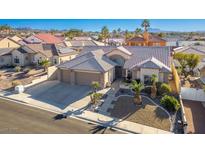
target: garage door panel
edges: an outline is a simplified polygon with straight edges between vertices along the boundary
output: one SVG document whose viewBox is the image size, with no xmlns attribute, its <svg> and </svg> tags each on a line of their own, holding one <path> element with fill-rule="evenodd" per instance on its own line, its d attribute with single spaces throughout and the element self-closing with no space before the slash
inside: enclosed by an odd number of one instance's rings
<svg viewBox="0 0 205 154">
<path fill-rule="evenodd" d="M 100 83 L 100 74 L 94 73 L 79 72 L 76 72 L 76 84 L 81 85 L 89 85 L 94 81 L 96 81 Z"/>
<path fill-rule="evenodd" d="M 70 83 L 70 71 L 68 70 L 61 70 L 61 81 L 63 82 Z"/>
</svg>

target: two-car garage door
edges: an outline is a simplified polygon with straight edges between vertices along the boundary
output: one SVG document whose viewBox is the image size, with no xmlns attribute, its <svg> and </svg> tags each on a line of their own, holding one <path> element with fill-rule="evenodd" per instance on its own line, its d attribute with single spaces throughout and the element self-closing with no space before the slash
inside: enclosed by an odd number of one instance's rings
<svg viewBox="0 0 205 154">
<path fill-rule="evenodd" d="M 95 73 L 79 72 L 75 72 L 75 75 L 73 77 L 76 79 L 72 80 L 76 82 L 73 84 L 82 85 L 89 85 L 94 81 L 96 81 L 100 83 L 100 75 L 99 73 Z M 71 83 L 71 74 L 70 70 L 61 70 L 61 80 L 62 82 Z"/>
<path fill-rule="evenodd" d="M 94 81 L 96 81 L 100 83 L 100 74 L 98 73 L 92 73 L 80 72 L 76 72 L 75 75 L 76 79 L 75 77 L 76 81 L 76 84 L 81 85 L 89 85 Z"/>
</svg>

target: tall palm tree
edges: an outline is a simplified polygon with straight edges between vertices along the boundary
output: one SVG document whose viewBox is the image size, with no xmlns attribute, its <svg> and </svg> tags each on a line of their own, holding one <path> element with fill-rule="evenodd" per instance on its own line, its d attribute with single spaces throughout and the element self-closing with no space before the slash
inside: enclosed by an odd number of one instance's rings
<svg viewBox="0 0 205 154">
<path fill-rule="evenodd" d="M 110 33 L 109 35 L 109 30 L 105 25 L 101 30 L 101 35 L 103 42 L 104 40 L 104 42 L 106 46 L 106 39 L 109 39 Z M 109 41 L 108 40 L 108 42 L 109 42 Z"/>
<path fill-rule="evenodd" d="M 154 73 L 151 78 L 152 85 L 151 90 L 151 97 L 154 98 L 156 97 L 157 91 L 156 83 L 157 81 L 157 77 Z"/>
<path fill-rule="evenodd" d="M 146 32 L 147 32 L 149 27 L 150 27 L 150 23 L 148 19 L 144 19 L 141 25 L 142 29 L 143 27 Z"/>
<path fill-rule="evenodd" d="M 130 87 L 135 93 L 135 97 L 134 95 L 135 98 L 134 99 L 135 103 L 140 104 L 142 104 L 142 100 L 140 94 L 141 91 L 144 87 L 142 83 L 139 83 L 135 80 L 134 79 L 131 83 Z"/>
</svg>

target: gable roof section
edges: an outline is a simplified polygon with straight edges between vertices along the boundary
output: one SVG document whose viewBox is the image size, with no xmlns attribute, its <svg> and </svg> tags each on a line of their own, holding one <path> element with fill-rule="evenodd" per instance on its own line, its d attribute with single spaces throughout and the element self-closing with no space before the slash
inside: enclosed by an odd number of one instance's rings
<svg viewBox="0 0 205 154">
<path fill-rule="evenodd" d="M 137 67 L 144 68 L 157 69 L 161 69 L 162 72 L 171 72 L 171 69 L 158 60 L 154 57 L 150 57 L 152 58 L 149 58 L 137 64 Z M 133 68 L 136 66 L 131 67 Z"/>
<path fill-rule="evenodd" d="M 88 53 L 77 57 L 73 59 L 57 66 L 60 68 L 71 69 L 77 70 L 88 71 L 102 72 L 105 72 L 109 70 L 115 66 L 116 64 L 113 62 L 108 58 L 104 56 L 104 52 L 101 50 L 95 50 L 97 51 L 92 51 Z"/>
<path fill-rule="evenodd" d="M 16 48 L 0 48 L 0 56 L 8 55 L 12 54 L 10 53 Z"/>
<path fill-rule="evenodd" d="M 40 34 L 35 34 L 34 36 L 46 43 L 61 43 L 62 41 L 62 40 L 48 33 L 38 33 Z"/>
<path fill-rule="evenodd" d="M 142 62 L 152 57 L 156 58 L 159 61 L 168 67 L 170 67 L 171 56 L 171 52 L 170 47 L 162 46 L 164 47 L 148 47 L 134 46 L 130 46 L 128 47 L 124 47 L 128 50 L 133 53 L 133 54 L 130 59 L 125 62 L 124 68 L 129 69 L 130 69 L 134 66 L 136 66 Z"/>
<path fill-rule="evenodd" d="M 107 54 L 111 53 L 112 51 L 117 49 L 118 50 L 122 52 L 127 55 L 131 56 L 132 54 L 132 53 L 122 46 L 118 46 L 120 47 L 115 48 L 112 50 L 106 53 Z"/>
<path fill-rule="evenodd" d="M 175 50 L 176 53 L 181 52 L 187 53 L 190 54 L 196 54 L 205 55 L 205 46 L 186 46 L 188 47 L 184 47 L 176 49 Z"/>
</svg>

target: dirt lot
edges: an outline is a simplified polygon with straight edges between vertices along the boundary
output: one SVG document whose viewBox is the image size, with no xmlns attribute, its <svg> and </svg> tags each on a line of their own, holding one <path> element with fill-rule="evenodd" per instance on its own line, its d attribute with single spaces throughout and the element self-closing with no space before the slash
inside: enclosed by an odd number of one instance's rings
<svg viewBox="0 0 205 154">
<path fill-rule="evenodd" d="M 143 104 L 142 105 L 138 105 L 134 104 L 134 101 L 132 97 L 124 96 L 120 96 L 116 102 L 112 102 L 114 103 L 114 108 L 112 109 L 110 109 L 111 116 L 118 118 L 127 120 L 133 122 L 139 123 L 145 125 L 161 129 L 168 131 L 170 131 L 171 124 L 169 118 L 168 114 L 160 108 L 152 103 L 146 98 L 144 97 L 141 99 L 143 100 Z"/>
<path fill-rule="evenodd" d="M 45 74 L 43 71 L 43 69 L 26 68 L 23 69 L 19 72 L 15 72 L 14 68 L 11 68 L 7 69 L 1 69 L 0 72 L 0 90 L 8 90 L 12 88 L 13 86 L 12 82 L 17 82 L 23 85 L 25 85 L 31 83 L 32 81 L 33 80 Z"/>
<path fill-rule="evenodd" d="M 205 122 L 204 124 L 205 118 L 205 108 L 200 102 L 196 102 L 192 101 L 183 100 L 183 102 L 185 110 L 185 114 L 187 119 L 188 125 L 188 133 L 205 134 Z"/>
</svg>

